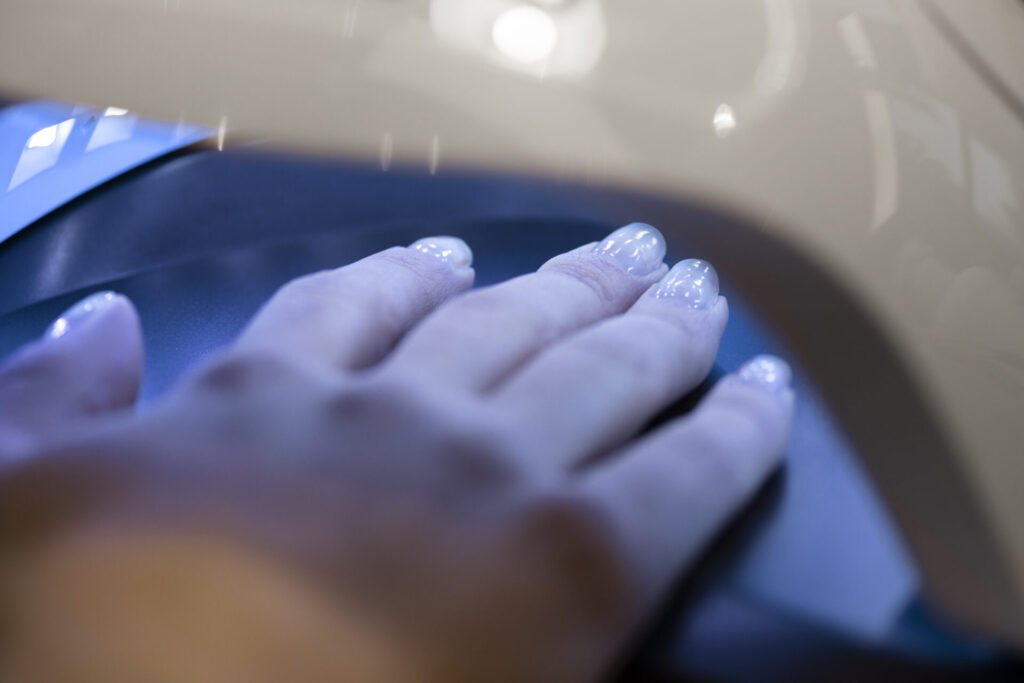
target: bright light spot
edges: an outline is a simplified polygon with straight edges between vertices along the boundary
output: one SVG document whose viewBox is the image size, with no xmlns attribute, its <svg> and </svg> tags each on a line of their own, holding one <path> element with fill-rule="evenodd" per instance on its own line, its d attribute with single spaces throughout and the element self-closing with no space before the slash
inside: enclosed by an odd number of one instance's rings
<svg viewBox="0 0 1024 683">
<path fill-rule="evenodd" d="M 32 148 L 47 147 L 53 144 L 57 140 L 58 127 L 59 123 L 42 129 L 31 135 L 27 142 L 27 148 Z"/>
<path fill-rule="evenodd" d="M 63 336 L 68 330 L 68 325 L 67 321 L 63 316 L 54 321 L 48 332 L 49 337 L 55 339 Z"/>
<path fill-rule="evenodd" d="M 732 108 L 728 104 L 723 104 L 718 107 L 715 113 L 713 120 L 713 125 L 717 135 L 723 138 L 727 136 L 736 128 L 737 122 Z"/>
<path fill-rule="evenodd" d="M 48 126 L 37 131 L 28 138 L 15 167 L 8 186 L 8 191 L 56 164 L 75 124 L 76 120 L 71 118 L 54 125 Z"/>
<path fill-rule="evenodd" d="M 217 147 L 219 151 L 223 151 L 225 142 L 228 122 L 228 116 L 222 116 L 218 126 L 217 137 Z"/>
<path fill-rule="evenodd" d="M 514 60 L 526 63 L 539 62 L 551 56 L 558 41 L 558 32 L 555 23 L 549 14 L 539 8 L 531 6 L 520 6 L 503 12 L 496 20 L 493 26 L 492 37 L 495 45 L 502 54 Z"/>
<path fill-rule="evenodd" d="M 122 108 L 116 107 L 107 107 L 104 113 L 104 116 L 123 116 L 127 114 L 128 110 Z"/>
</svg>

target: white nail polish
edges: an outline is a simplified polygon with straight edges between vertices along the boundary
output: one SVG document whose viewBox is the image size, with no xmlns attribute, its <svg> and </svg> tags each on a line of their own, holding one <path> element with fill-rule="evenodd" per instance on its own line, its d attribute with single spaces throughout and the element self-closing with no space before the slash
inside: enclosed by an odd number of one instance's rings
<svg viewBox="0 0 1024 683">
<path fill-rule="evenodd" d="M 652 272 L 661 266 L 666 252 L 665 238 L 655 227 L 642 223 L 634 223 L 614 231 L 593 248 L 593 252 L 611 260 L 628 272 L 642 276 Z"/>
<path fill-rule="evenodd" d="M 697 259 L 689 259 L 676 264 L 656 288 L 654 296 L 658 298 L 675 298 L 683 301 L 693 309 L 709 309 L 719 298 L 719 279 L 716 271 L 712 265 L 705 260 Z"/>
<path fill-rule="evenodd" d="M 422 239 L 412 244 L 410 248 L 451 264 L 456 267 L 467 267 L 472 265 L 473 257 L 472 251 L 466 242 L 459 238 L 451 236 L 436 236 Z"/>
<path fill-rule="evenodd" d="M 778 393 L 790 388 L 792 378 L 792 372 L 790 366 L 782 359 L 769 355 L 762 355 L 756 357 L 744 364 L 737 374 L 741 381 L 749 385 Z"/>
<path fill-rule="evenodd" d="M 111 291 L 102 291 L 93 294 L 81 300 L 72 306 L 54 320 L 44 333 L 44 338 L 56 339 L 65 335 L 97 312 L 106 308 L 116 299 L 117 295 Z"/>
</svg>

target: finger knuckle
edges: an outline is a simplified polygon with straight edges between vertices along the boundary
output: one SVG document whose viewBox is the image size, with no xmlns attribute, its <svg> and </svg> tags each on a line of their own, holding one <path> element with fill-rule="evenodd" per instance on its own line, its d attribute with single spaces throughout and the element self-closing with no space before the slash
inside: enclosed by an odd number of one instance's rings
<svg viewBox="0 0 1024 683">
<path fill-rule="evenodd" d="M 422 431 L 425 425 L 437 423 L 437 405 L 425 391 L 414 382 L 388 375 L 371 375 L 352 377 L 325 392 L 322 403 L 324 417 L 329 421 L 345 425 L 370 437 L 389 442 L 406 438 Z"/>
<path fill-rule="evenodd" d="M 444 469 L 448 478 L 460 489 L 473 491 L 490 496 L 497 490 L 511 489 L 526 479 L 527 472 L 520 464 L 504 447 L 506 440 L 488 423 L 478 423 L 474 425 L 445 430 L 438 438 L 434 445 L 440 467 Z"/>
<path fill-rule="evenodd" d="M 325 270 L 312 273 L 293 279 L 281 286 L 273 298 L 299 302 L 306 301 L 317 302 L 333 296 L 336 289 L 338 271 Z"/>
<path fill-rule="evenodd" d="M 453 271 L 447 264 L 439 259 L 412 250 L 400 248 L 394 248 L 379 253 L 376 258 L 391 269 L 408 275 L 417 287 L 430 290 L 438 288 L 439 283 L 449 279 Z"/>
<path fill-rule="evenodd" d="M 52 353 L 42 344 L 34 344 L 20 350 L 13 356 L 0 365 L 0 380 L 9 388 L 21 385 L 45 385 L 61 378 L 66 372 L 62 358 Z"/>
<path fill-rule="evenodd" d="M 763 451 L 766 436 L 763 427 L 751 411 L 731 409 L 726 409 L 713 415 L 714 420 L 708 420 L 699 434 L 689 441 L 689 456 L 691 464 L 701 481 L 729 494 L 744 494 L 757 484 L 760 470 L 756 464 Z"/>
<path fill-rule="evenodd" d="M 509 440 L 487 411 L 476 410 L 449 397 L 438 395 L 417 383 L 387 377 L 347 383 L 326 395 L 324 410 L 327 421 L 345 429 L 349 448 L 368 452 L 383 448 L 415 453 L 416 468 L 427 468 L 433 481 L 471 500 L 490 495 L 496 490 L 511 487 L 523 477 L 524 472 L 507 447 Z"/>
<path fill-rule="evenodd" d="M 631 323 L 644 338 L 656 339 L 675 348 L 686 349 L 696 349 L 702 346 L 707 338 L 712 337 L 708 332 L 707 321 L 690 315 L 657 315 L 647 312 L 630 314 Z"/>
<path fill-rule="evenodd" d="M 765 400 L 763 396 L 756 395 L 729 396 L 720 403 L 725 417 L 731 424 L 731 433 L 737 441 L 746 445 L 761 443 L 776 432 L 775 416 L 770 407 L 771 399 Z"/>
<path fill-rule="evenodd" d="M 216 359 L 208 364 L 197 372 L 192 382 L 196 387 L 216 393 L 228 393 L 247 392 L 260 387 L 270 387 L 280 383 L 283 378 L 291 376 L 296 373 L 292 363 L 279 354 L 267 351 L 247 351 L 227 354 Z"/>
<path fill-rule="evenodd" d="M 500 311 L 518 319 L 526 316 L 535 309 L 527 303 L 522 302 L 518 296 L 510 296 L 510 292 L 505 288 L 499 285 L 475 290 L 464 295 L 449 304 L 449 308 L 457 312 L 459 316 L 467 315 L 474 318 L 485 318 L 491 316 Z"/>
<path fill-rule="evenodd" d="M 321 411 L 325 419 L 329 422 L 358 429 L 359 433 L 374 434 L 383 441 L 399 434 L 404 431 L 416 429 L 414 423 L 421 412 L 406 392 L 394 391 L 381 384 L 372 385 L 355 382 L 348 382 L 325 394 Z"/>
<path fill-rule="evenodd" d="M 657 385 L 662 385 L 665 372 L 672 360 L 664 351 L 664 346 L 659 338 L 636 334 L 634 330 L 615 325 L 602 329 L 597 329 L 591 334 L 585 333 L 579 336 L 573 348 L 580 354 L 593 357 L 602 369 L 616 369 L 630 374 L 633 381 L 640 389 L 644 383 L 649 381 Z M 623 319 L 619 318 L 613 324 Z"/>
<path fill-rule="evenodd" d="M 581 258 L 574 255 L 567 255 L 563 258 L 554 260 L 545 266 L 542 272 L 552 273 L 567 277 L 581 284 L 601 303 L 613 303 L 619 300 L 627 282 L 625 273 L 612 264 L 596 259 Z"/>
<path fill-rule="evenodd" d="M 748 491 L 752 483 L 749 469 L 742 466 L 743 454 L 728 446 L 724 447 L 720 440 L 705 447 L 690 447 L 687 459 L 696 481 L 694 485 L 712 491 L 716 491 L 730 498 L 740 495 Z"/>
<path fill-rule="evenodd" d="M 444 327 L 445 337 L 460 340 L 460 344 L 468 346 L 492 344 L 494 335 L 499 334 L 506 338 L 527 339 L 544 338 L 550 334 L 551 320 L 547 310 L 535 300 L 526 300 L 499 286 L 472 291 L 457 298 L 446 305 L 435 323 Z M 474 321 L 471 326 L 465 321 Z"/>
</svg>

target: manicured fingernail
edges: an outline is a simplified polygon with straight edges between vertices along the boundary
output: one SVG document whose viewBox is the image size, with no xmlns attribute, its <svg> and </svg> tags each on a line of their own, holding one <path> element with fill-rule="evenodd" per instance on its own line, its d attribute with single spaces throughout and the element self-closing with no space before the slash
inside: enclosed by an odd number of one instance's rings
<svg viewBox="0 0 1024 683">
<path fill-rule="evenodd" d="M 719 280 L 716 270 L 709 262 L 699 259 L 689 259 L 676 264 L 659 284 L 654 294 L 658 298 L 666 298 L 670 297 L 682 300 L 695 309 L 706 309 L 711 307 L 717 300 L 719 296 Z"/>
<path fill-rule="evenodd" d="M 451 236 L 436 236 L 420 239 L 409 247 L 457 267 L 467 267 L 471 265 L 473 260 L 473 254 L 467 243 L 459 238 Z"/>
<path fill-rule="evenodd" d="M 593 248 L 593 253 L 599 254 L 611 260 L 628 272 L 638 275 L 646 275 L 660 267 L 667 251 L 663 235 L 655 227 L 641 223 L 634 223 L 614 231 Z"/>
<path fill-rule="evenodd" d="M 762 355 L 754 358 L 742 366 L 738 373 L 740 380 L 749 385 L 775 392 L 782 392 L 790 387 L 792 379 L 792 372 L 790 366 L 780 358 L 769 355 Z"/>
<path fill-rule="evenodd" d="M 43 337 L 54 339 L 62 337 L 80 325 L 86 320 L 107 307 L 116 299 L 117 295 L 111 291 L 102 291 L 93 294 L 81 300 L 72 306 L 54 320 L 44 333 Z"/>
</svg>

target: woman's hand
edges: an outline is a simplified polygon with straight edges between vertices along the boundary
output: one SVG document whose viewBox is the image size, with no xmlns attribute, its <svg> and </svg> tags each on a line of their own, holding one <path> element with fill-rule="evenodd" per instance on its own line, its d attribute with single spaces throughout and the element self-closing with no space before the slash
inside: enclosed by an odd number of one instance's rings
<svg viewBox="0 0 1024 683">
<path fill-rule="evenodd" d="M 0 482 L 0 557 L 5 557 L 0 631 L 16 635 L 0 658 L 11 681 L 44 670 L 71 680 L 283 680 L 372 680 L 591 680 L 605 672 L 672 581 L 775 467 L 786 441 L 793 399 L 785 363 L 761 357 L 720 382 L 693 412 L 633 441 L 650 417 L 701 382 L 712 365 L 729 314 L 711 265 L 694 259 L 666 268 L 663 237 L 639 223 L 549 261 L 538 272 L 474 292 L 470 250 L 460 240 L 444 236 L 381 252 L 346 267 L 286 284 L 259 312 L 231 349 L 192 372 L 162 404 L 139 418 L 129 415 L 140 375 L 141 342 L 132 305 L 120 295 L 102 295 L 64 317 L 45 339 L 17 354 L 0 369 L 0 459 L 9 469 Z"/>
</svg>

